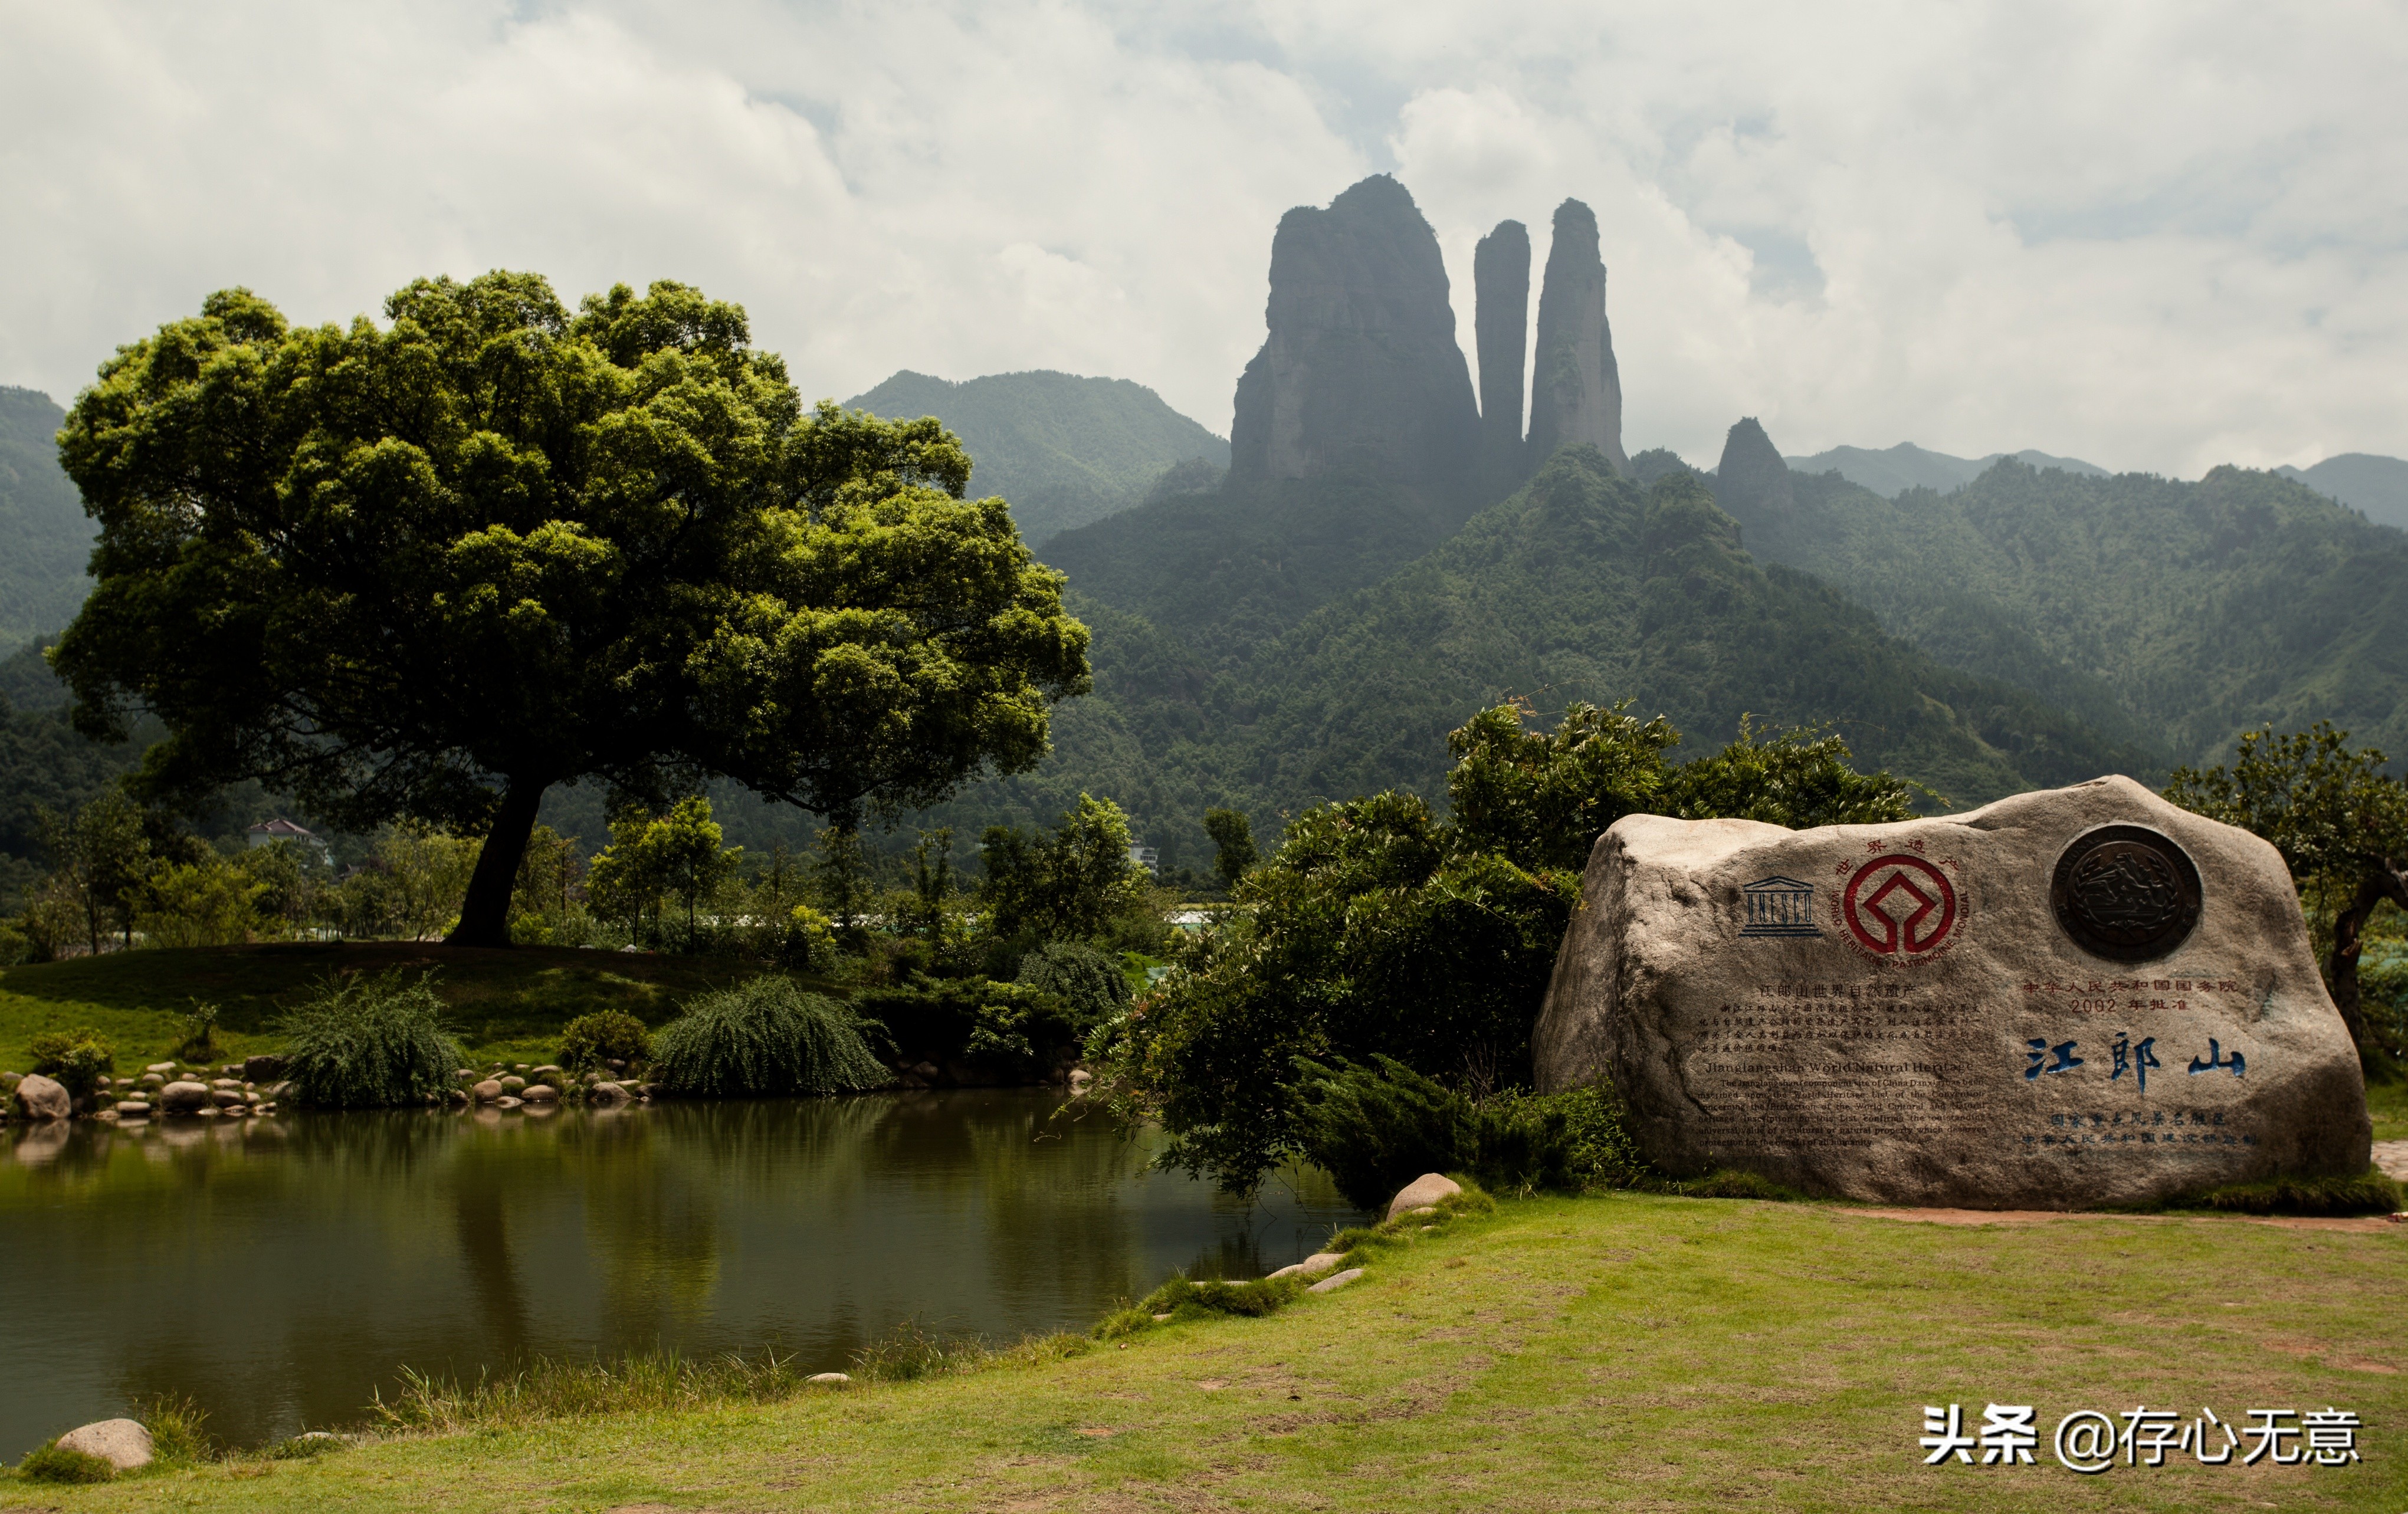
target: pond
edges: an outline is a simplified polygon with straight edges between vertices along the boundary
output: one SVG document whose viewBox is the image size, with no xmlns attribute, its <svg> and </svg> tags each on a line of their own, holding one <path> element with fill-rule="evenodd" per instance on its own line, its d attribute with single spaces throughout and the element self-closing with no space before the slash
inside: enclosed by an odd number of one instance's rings
<svg viewBox="0 0 2408 1514">
<path fill-rule="evenodd" d="M 51 1435 L 165 1392 L 190 1395 L 221 1438 L 247 1445 L 360 1420 L 379 1389 L 390 1393 L 403 1367 L 468 1378 L 540 1355 L 586 1357 L 668 1348 L 691 1357 L 773 1350 L 815 1370 L 846 1368 L 855 1349 L 903 1323 L 999 1340 L 1091 1324 L 1120 1299 L 1144 1295 L 1171 1272 L 1248 1278 L 1303 1258 L 1335 1226 L 1359 1219 L 1317 1171 L 1283 1173 L 1250 1206 L 1179 1175 L 1149 1171 L 1150 1139 L 1125 1139 L 1101 1119 L 1048 1121 L 1061 1096 L 1042 1090 L 966 1090 L 839 1099 L 657 1105 L 609 1112 L 306 1114 L 272 1119 L 16 1127 L 0 1134 L 0 1456 L 12 1461 Z"/>
</svg>

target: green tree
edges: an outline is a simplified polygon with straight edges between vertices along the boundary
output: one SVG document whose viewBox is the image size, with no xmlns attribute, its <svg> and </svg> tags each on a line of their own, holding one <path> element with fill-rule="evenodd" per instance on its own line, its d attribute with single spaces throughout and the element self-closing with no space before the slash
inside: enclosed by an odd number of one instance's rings
<svg viewBox="0 0 2408 1514">
<path fill-rule="evenodd" d="M 962 501 L 970 460 L 934 420 L 897 423 L 801 404 L 778 357 L 752 350 L 743 310 L 672 282 L 591 297 L 572 315 L 539 276 L 495 272 L 469 281 L 419 280 L 386 301 L 388 323 L 295 329 L 267 302 L 236 289 L 118 351 L 67 417 L 60 458 L 99 523 L 94 591 L 53 653 L 87 735 L 119 740 L 137 709 L 158 716 L 170 733 L 145 759 L 143 793 L 190 803 L 232 780 L 254 777 L 348 828 L 405 817 L 486 830 L 452 941 L 503 946 L 512 883 L 543 793 L 587 776 L 654 807 L 701 775 L 724 775 L 764 795 L 845 819 L 928 805 L 983 770 L 1025 771 L 1045 752 L 1051 702 L 1086 689 L 1085 630 L 1060 610 L 1060 577 L 1030 560 L 1001 500 Z"/>
<path fill-rule="evenodd" d="M 2250 831 L 2276 847 L 2318 923 L 2327 922 L 2323 969 L 2329 989 L 2364 1060 L 2370 1063 L 2379 1050 L 2397 1059 L 2407 1048 L 2380 1045 L 2364 1011 L 2358 967 L 2368 920 L 2386 900 L 2408 910 L 2408 786 L 2384 771 L 2387 759 L 2379 749 L 2347 747 L 2349 733 L 2320 721 L 2309 729 L 2278 736 L 2270 726 L 2243 734 L 2231 765 L 2206 769 L 2176 768 L 2163 792 L 2167 799 L 2196 812 Z"/>
<path fill-rule="evenodd" d="M 1103 934 L 1111 919 L 1143 898 L 1148 880 L 1142 867 L 1131 859 L 1128 819 L 1116 804 L 1083 793 L 1054 831 L 992 826 L 982 835 L 982 850 L 985 878 L 981 893 L 990 933 L 1003 941 L 1028 936 L 1041 941 L 1086 941 Z"/>
<path fill-rule="evenodd" d="M 848 935 L 857 930 L 868 889 L 868 867 L 857 829 L 850 824 L 836 824 L 822 829 L 818 836 L 819 854 L 813 864 L 813 878 L 837 927 Z"/>
<path fill-rule="evenodd" d="M 1240 810 L 1215 807 L 1207 810 L 1202 820 L 1205 832 L 1215 847 L 1215 869 L 1225 890 L 1234 890 L 1240 878 L 1258 862 L 1258 852 L 1248 818 Z"/>
<path fill-rule="evenodd" d="M 105 930 L 115 929 L 130 946 L 141 888 L 154 864 L 141 809 L 119 789 L 109 789 L 65 818 L 45 812 L 40 818 L 44 845 L 53 868 L 50 893 L 55 899 L 71 907 L 81 921 L 91 952 L 99 953 Z"/>
</svg>

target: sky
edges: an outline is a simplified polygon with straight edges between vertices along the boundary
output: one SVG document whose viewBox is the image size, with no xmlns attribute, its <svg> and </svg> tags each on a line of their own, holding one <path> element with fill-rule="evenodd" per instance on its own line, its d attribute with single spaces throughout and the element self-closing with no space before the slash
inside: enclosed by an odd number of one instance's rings
<svg viewBox="0 0 2408 1514">
<path fill-rule="evenodd" d="M 1530 224 L 1541 266 L 1553 207 L 1575 195 L 1598 212 L 1626 401 L 1625 442 L 1713 462 L 1732 421 L 1756 415 L 1787 453 L 1907 441 L 1964 456 L 2028 448 L 2186 478 L 2219 463 L 2305 464 L 2344 450 L 2408 455 L 2408 139 L 2396 101 L 2408 68 L 2408 6 L 2329 0 L 2294 7 L 2198 0 L 1985 4 L 1079 4 L 1059 0 L 853 4 L 417 1 L 409 5 L 0 0 L 0 376 L 67 400 L 112 350 L 232 284 L 251 286 L 300 321 L 348 321 L 417 276 L 537 269 L 566 296 L 671 277 L 747 307 L 757 344 L 783 353 L 806 398 L 850 396 L 901 367 L 954 378 L 1036 367 L 1133 378 L 1226 436 L 1236 376 L 1262 339 L 1269 241 L 1280 213 L 1384 171 L 1406 183 L 1441 239 L 1468 357 L 1472 244 L 1501 218 Z"/>
</svg>

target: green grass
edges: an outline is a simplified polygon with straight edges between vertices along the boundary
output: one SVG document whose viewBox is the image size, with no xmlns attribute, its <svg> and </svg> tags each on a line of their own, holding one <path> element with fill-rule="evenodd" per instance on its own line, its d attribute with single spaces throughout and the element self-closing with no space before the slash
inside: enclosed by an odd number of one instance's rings
<svg viewBox="0 0 2408 1514">
<path fill-rule="evenodd" d="M 718 1509 L 2367 1509 L 2408 1508 L 2408 1326 L 2398 1305 L 2408 1278 L 2408 1228 L 2371 1221 L 2272 1223 L 2235 1218 L 2095 1216 L 1966 1227 L 1899 1221 L 1843 1206 L 1618 1195 L 1512 1202 L 1371 1253 L 1365 1279 L 1265 1317 L 1173 1321 L 1122 1340 L 1005 1354 L 979 1370 L 781 1397 L 550 1419 L 464 1412 L 453 1434 L 399 1436 L 302 1462 L 259 1454 L 92 1488 L 0 1483 L 0 1504 L 72 1508 L 599 1510 L 646 1505 Z M 2355 1408 L 2367 1426 L 2355 1467 L 2143 1465 L 2082 1478 L 2057 1466 L 1926 1468 L 1916 1447 L 1925 1404 L 2033 1403 L 2045 1431 L 2071 1409 L 2161 1406 L 2243 1421 L 2251 1407 Z"/>
<path fill-rule="evenodd" d="M 172 1054 L 182 1035 L 179 1020 L 195 998 L 218 1004 L 222 1013 L 214 1037 L 225 1060 L 280 1048 L 270 1024 L 281 1009 L 308 996 L 328 973 L 437 970 L 452 1032 L 472 1057 L 547 1060 L 558 1050 L 558 1030 L 575 1016 L 601 1009 L 624 1009 L 655 1027 L 672 1017 L 683 999 L 751 976 L 754 969 L 732 961 L 551 948 L 455 949 L 429 943 L 377 942 L 147 950 L 0 970 L 0 1069 L 26 1071 L 31 1038 L 44 1031 L 91 1024 L 113 1041 L 120 1075 Z"/>
<path fill-rule="evenodd" d="M 2408 1078 L 2395 1078 L 2388 1080 L 2368 1083 L 2367 1093 L 2375 1141 L 2408 1139 Z"/>
</svg>

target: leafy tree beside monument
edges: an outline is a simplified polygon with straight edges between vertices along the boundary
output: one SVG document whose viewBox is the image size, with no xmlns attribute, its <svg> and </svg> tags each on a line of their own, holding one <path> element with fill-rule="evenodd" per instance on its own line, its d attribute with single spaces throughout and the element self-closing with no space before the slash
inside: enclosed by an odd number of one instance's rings
<svg viewBox="0 0 2408 1514">
<path fill-rule="evenodd" d="M 505 945 L 511 885 L 544 793 L 590 778 L 655 809 L 710 774 L 853 825 L 862 815 L 928 805 L 981 771 L 1025 771 L 1046 751 L 1050 703 L 1086 688 L 1085 629 L 1061 611 L 1059 577 L 1031 561 L 1000 500 L 963 501 L 970 459 L 933 420 L 897 423 L 801 404 L 779 357 L 752 350 L 742 309 L 671 282 L 590 297 L 572 314 L 539 276 L 497 272 L 469 281 L 419 280 L 386 302 L 389 323 L 295 329 L 267 302 L 236 289 L 117 353 L 66 419 L 60 455 L 100 525 L 92 596 L 53 655 L 87 735 L 115 740 L 138 710 L 167 724 L 138 779 L 147 796 L 188 800 L 254 777 L 337 824 L 363 829 L 400 817 L 487 829 L 452 943 Z"/>
<path fill-rule="evenodd" d="M 2347 733 L 2320 721 L 2309 729 L 2278 736 L 2270 727 L 2243 734 L 2230 766 L 2175 770 L 2163 792 L 2168 799 L 2196 812 L 2250 831 L 2274 846 L 2300 889 L 2326 951 L 2324 977 L 2362 1058 L 2402 1055 L 2396 1028 L 2375 1031 L 2365 1012 L 2358 971 L 2366 925 L 2385 900 L 2408 910 L 2408 785 L 2384 771 L 2386 756 L 2376 748 L 2349 749 Z"/>
</svg>

